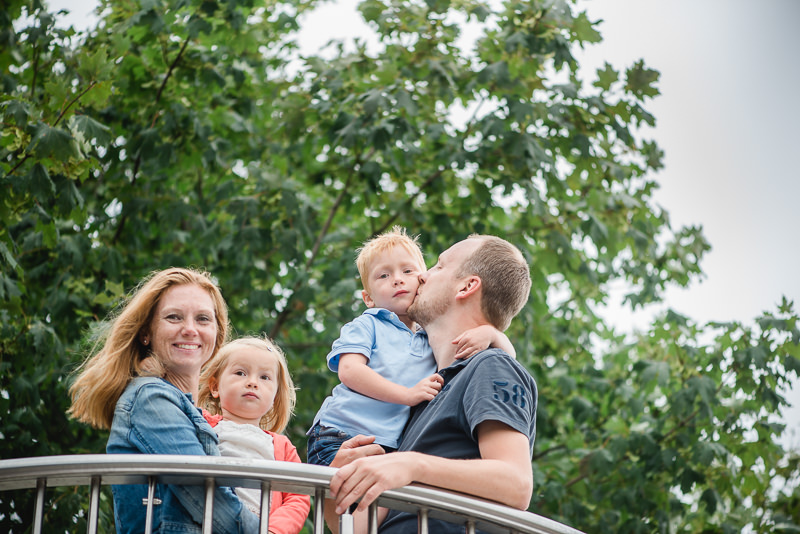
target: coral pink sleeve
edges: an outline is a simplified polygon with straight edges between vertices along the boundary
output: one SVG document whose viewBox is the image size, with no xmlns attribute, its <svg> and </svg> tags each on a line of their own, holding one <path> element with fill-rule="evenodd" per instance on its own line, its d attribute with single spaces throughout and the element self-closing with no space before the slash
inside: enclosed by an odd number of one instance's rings
<svg viewBox="0 0 800 534">
<path fill-rule="evenodd" d="M 202 414 L 203 416 L 212 428 L 216 426 L 220 420 L 224 419 L 223 418 L 222 414 L 214 415 L 202 408 Z"/>
<path fill-rule="evenodd" d="M 306 495 L 280 492 L 272 492 L 272 503 L 269 516 L 269 531 L 275 534 L 298 534 L 302 529 L 310 509 L 310 497 Z M 273 439 L 276 460 L 302 463 L 296 449 L 286 436 L 269 432 Z"/>
</svg>

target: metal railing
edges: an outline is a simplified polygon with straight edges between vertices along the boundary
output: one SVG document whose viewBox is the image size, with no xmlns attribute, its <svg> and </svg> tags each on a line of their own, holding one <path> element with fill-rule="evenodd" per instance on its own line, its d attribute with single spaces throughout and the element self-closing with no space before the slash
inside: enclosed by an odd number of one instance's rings
<svg viewBox="0 0 800 534">
<path fill-rule="evenodd" d="M 335 468 L 287 462 L 216 457 L 157 455 L 100 455 L 54 456 L 0 460 L 0 491 L 33 489 L 37 492 L 34 516 L 31 520 L 33 534 L 46 533 L 43 523 L 47 489 L 64 486 L 90 486 L 90 502 L 87 514 L 87 533 L 97 533 L 101 485 L 140 484 L 149 485 L 148 522 L 152 519 L 153 493 L 156 483 L 191 485 L 205 485 L 206 499 L 203 532 L 210 534 L 214 487 L 219 486 L 258 488 L 262 490 L 262 510 L 269 510 L 269 491 L 280 491 L 313 496 L 315 501 L 311 514 L 315 534 L 324 533 L 323 504 Z M 377 533 L 375 520 L 377 505 L 417 514 L 420 533 L 428 534 L 428 517 L 464 525 L 466 534 L 474 533 L 476 529 L 494 533 L 527 534 L 582 534 L 573 528 L 532 513 L 516 510 L 502 505 L 452 492 L 414 485 L 385 492 L 370 508 L 369 532 Z M 352 519 L 346 513 L 340 523 L 342 534 L 352 534 Z M 267 533 L 268 513 L 261 513 L 260 533 Z"/>
</svg>

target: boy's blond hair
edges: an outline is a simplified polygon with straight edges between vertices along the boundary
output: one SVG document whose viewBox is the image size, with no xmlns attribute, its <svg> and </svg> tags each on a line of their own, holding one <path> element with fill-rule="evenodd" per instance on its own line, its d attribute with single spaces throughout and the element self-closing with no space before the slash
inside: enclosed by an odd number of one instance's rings
<svg viewBox="0 0 800 534">
<path fill-rule="evenodd" d="M 394 226 L 391 230 L 377 236 L 365 242 L 362 247 L 357 250 L 357 254 L 356 263 L 364 290 L 370 292 L 368 285 L 370 268 L 377 255 L 386 251 L 394 247 L 403 247 L 418 263 L 423 272 L 425 269 L 425 263 L 422 251 L 418 241 L 418 236 L 409 236 L 404 228 L 400 226 Z"/>
<path fill-rule="evenodd" d="M 296 390 L 290 375 L 285 355 L 275 343 L 266 337 L 245 336 L 229 342 L 221 347 L 214 358 L 209 361 L 203 369 L 200 380 L 200 388 L 198 396 L 198 406 L 205 409 L 212 414 L 217 415 L 222 413 L 219 399 L 212 396 L 211 388 L 219 383 L 219 377 L 226 367 L 230 358 L 238 349 L 249 348 L 261 349 L 275 357 L 279 364 L 279 376 L 275 378 L 278 384 L 275 398 L 271 409 L 258 421 L 261 429 L 281 434 L 285 430 L 293 413 L 296 401 Z"/>
</svg>

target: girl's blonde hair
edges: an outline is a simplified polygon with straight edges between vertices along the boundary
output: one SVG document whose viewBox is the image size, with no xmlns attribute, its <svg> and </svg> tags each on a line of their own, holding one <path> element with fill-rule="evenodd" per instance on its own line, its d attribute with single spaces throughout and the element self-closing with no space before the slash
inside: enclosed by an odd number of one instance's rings
<svg viewBox="0 0 800 534">
<path fill-rule="evenodd" d="M 144 375 L 163 375 L 164 363 L 158 359 L 162 356 L 152 352 L 141 340 L 148 333 L 156 309 L 164 293 L 171 287 L 181 285 L 195 285 L 208 292 L 214 304 L 217 327 L 216 341 L 212 357 L 227 339 L 229 328 L 227 306 L 219 288 L 207 272 L 183 268 L 170 268 L 160 271 L 156 271 L 147 276 L 120 307 L 116 317 L 112 316 L 108 325 L 92 347 L 90 356 L 77 370 L 77 376 L 70 388 L 72 405 L 68 413 L 73 417 L 96 428 L 107 429 L 111 426 L 117 401 L 128 384 L 134 377 Z M 140 363 L 149 356 L 151 363 L 144 367 Z"/>
<path fill-rule="evenodd" d="M 201 376 L 198 398 L 198 406 L 205 409 L 212 414 L 217 415 L 222 414 L 219 398 L 212 397 L 211 388 L 219 383 L 219 377 L 226 367 L 231 356 L 238 350 L 246 347 L 260 349 L 274 357 L 279 364 L 276 395 L 271 409 L 263 415 L 259 423 L 261 429 L 281 434 L 285 430 L 294 411 L 296 400 L 296 390 L 289 372 L 285 355 L 273 341 L 266 337 L 245 336 L 231 341 L 221 347 L 214 358 L 210 360 L 203 369 Z"/>
</svg>

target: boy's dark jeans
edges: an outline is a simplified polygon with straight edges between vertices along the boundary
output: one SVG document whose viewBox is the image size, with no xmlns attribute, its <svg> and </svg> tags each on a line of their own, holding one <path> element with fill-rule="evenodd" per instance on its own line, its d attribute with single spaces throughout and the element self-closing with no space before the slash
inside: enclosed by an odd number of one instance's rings
<svg viewBox="0 0 800 534">
<path fill-rule="evenodd" d="M 341 430 L 330 427 L 324 427 L 317 423 L 308 434 L 308 447 L 307 460 L 309 464 L 329 466 L 343 443 L 352 436 Z"/>
</svg>

